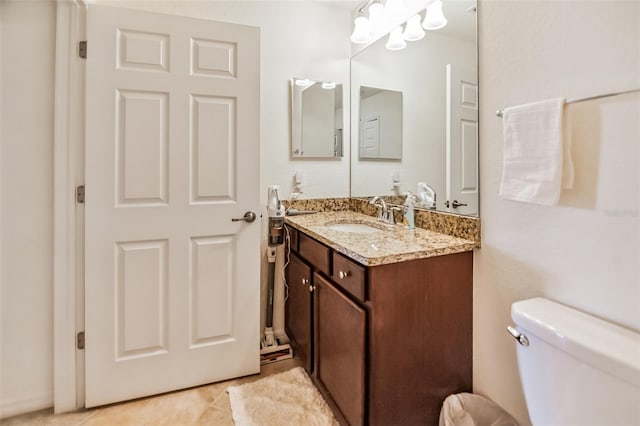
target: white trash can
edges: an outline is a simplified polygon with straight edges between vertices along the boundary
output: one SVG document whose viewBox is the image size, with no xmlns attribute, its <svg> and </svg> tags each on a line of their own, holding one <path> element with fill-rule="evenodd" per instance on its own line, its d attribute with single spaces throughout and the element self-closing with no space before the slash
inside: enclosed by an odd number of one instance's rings
<svg viewBox="0 0 640 426">
<path fill-rule="evenodd" d="M 481 396 L 469 393 L 460 393 L 448 396 L 443 403 L 440 415 L 439 426 L 519 426 L 514 418 L 495 403 L 488 399 Z"/>
</svg>

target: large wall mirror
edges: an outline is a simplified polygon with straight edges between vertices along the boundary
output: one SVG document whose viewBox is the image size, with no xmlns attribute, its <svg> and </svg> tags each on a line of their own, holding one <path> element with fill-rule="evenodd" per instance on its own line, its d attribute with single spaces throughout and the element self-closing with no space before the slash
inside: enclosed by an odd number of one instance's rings
<svg viewBox="0 0 640 426">
<path fill-rule="evenodd" d="M 443 1 L 443 11 L 448 20 L 448 25 L 438 30 L 428 31 L 422 40 L 408 42 L 405 49 L 392 51 L 386 49 L 387 36 L 382 37 L 353 56 L 351 62 L 351 197 L 389 196 L 400 195 L 408 191 L 415 194 L 419 183 L 427 183 L 436 193 L 436 210 L 466 215 L 478 215 L 478 114 L 476 5 L 475 0 Z M 370 109 L 365 100 L 386 92 L 388 105 L 376 107 L 386 111 L 394 108 L 392 104 L 400 99 L 400 122 L 396 136 L 382 135 L 383 117 Z M 367 144 L 380 147 L 393 147 L 397 151 L 393 155 L 376 157 L 365 153 Z M 380 116 L 379 122 L 375 123 L 376 114 Z M 402 95 L 393 97 L 388 95 L 393 93 Z"/>
<path fill-rule="evenodd" d="M 300 78 L 290 79 L 292 121 L 291 134 L 291 158 L 328 158 L 343 157 L 343 99 L 342 84 L 331 82 L 316 81 Z"/>
</svg>

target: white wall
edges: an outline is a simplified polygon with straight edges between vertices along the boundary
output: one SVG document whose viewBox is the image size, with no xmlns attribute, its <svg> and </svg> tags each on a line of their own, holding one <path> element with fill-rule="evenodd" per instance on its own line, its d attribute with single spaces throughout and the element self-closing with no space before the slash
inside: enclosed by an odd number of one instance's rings
<svg viewBox="0 0 640 426">
<path fill-rule="evenodd" d="M 575 190 L 564 192 L 559 207 L 545 207 L 500 200 L 498 196 L 502 153 L 501 121 L 494 113 L 498 108 L 559 96 L 574 98 L 640 87 L 640 3 L 633 1 L 484 1 L 479 4 L 480 90 L 480 172 L 481 186 L 482 249 L 476 252 L 474 270 L 474 388 L 477 393 L 487 395 L 512 413 L 525 426 L 529 421 L 518 375 L 514 342 L 504 330 L 510 321 L 510 305 L 515 301 L 535 296 L 544 296 L 640 332 L 640 272 L 639 177 L 640 95 L 630 95 L 576 104 L 571 107 L 573 126 L 573 156 L 576 171 Z"/>
<path fill-rule="evenodd" d="M 52 326 L 52 256 L 53 106 L 53 84 L 55 24 L 55 4 L 51 2 L 37 2 L 3 1 L 1 5 L 1 44 L 0 97 L 2 101 L 1 130 L 1 243 L 0 394 L 0 416 L 5 417 L 25 410 L 47 407 L 52 404 L 53 373 Z"/>
<path fill-rule="evenodd" d="M 52 317 L 52 260 L 53 98 L 55 34 L 55 3 L 51 1 L 2 1 L 1 90 L 2 105 L 1 186 L 2 241 L 1 284 L 0 413 L 2 417 L 50 406 L 52 402 Z M 266 205 L 266 189 L 269 184 L 281 184 L 283 197 L 289 197 L 293 173 L 301 171 L 305 179 L 303 197 L 347 196 L 349 192 L 349 152 L 344 159 L 325 161 L 290 160 L 289 79 L 295 76 L 344 83 L 344 93 L 349 93 L 349 6 L 328 2 L 209 2 L 198 1 L 136 2 L 113 1 L 116 5 L 153 11 L 257 26 L 261 27 L 261 205 Z M 276 328 L 282 329 L 283 318 L 281 313 L 275 319 Z"/>
</svg>

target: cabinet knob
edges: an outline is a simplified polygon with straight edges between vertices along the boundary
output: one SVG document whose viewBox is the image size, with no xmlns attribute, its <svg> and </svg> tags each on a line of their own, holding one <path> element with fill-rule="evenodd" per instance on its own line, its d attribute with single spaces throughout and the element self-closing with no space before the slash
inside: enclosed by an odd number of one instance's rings
<svg viewBox="0 0 640 426">
<path fill-rule="evenodd" d="M 349 271 L 343 272 L 345 271 L 339 271 L 338 275 L 340 279 L 344 279 L 348 277 L 350 274 L 350 272 Z"/>
<path fill-rule="evenodd" d="M 309 283 L 309 279 L 303 278 L 302 279 L 302 285 L 308 285 Z"/>
<path fill-rule="evenodd" d="M 312 285 L 309 286 L 309 291 L 312 292 L 316 289 L 316 287 Z"/>
</svg>

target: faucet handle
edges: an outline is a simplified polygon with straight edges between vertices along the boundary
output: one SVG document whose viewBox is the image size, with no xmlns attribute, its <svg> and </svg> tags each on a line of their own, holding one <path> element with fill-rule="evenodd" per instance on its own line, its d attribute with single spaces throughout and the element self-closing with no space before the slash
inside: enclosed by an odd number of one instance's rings
<svg viewBox="0 0 640 426">
<path fill-rule="evenodd" d="M 396 223 L 395 219 L 395 215 L 394 212 L 402 212 L 403 210 L 404 209 L 398 206 L 393 206 L 388 210 L 388 214 L 386 218 L 386 223 L 394 225 Z"/>
</svg>

